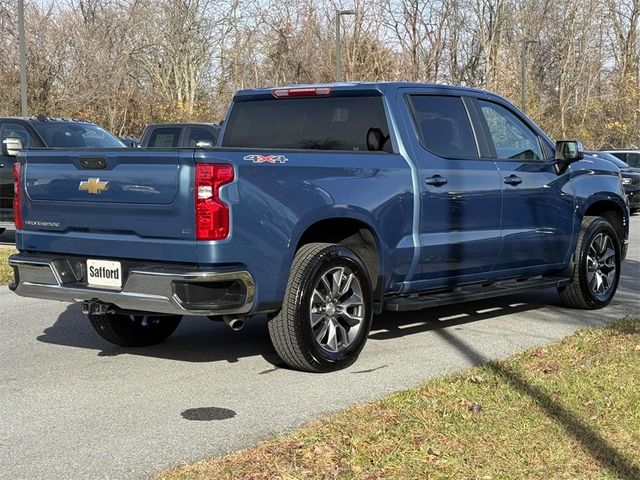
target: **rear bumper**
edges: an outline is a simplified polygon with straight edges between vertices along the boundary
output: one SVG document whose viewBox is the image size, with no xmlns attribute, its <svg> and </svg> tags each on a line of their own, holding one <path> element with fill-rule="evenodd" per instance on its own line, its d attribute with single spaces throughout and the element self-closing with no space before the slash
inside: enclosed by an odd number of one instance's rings
<svg viewBox="0 0 640 480">
<path fill-rule="evenodd" d="M 123 262 L 123 287 L 117 289 L 89 287 L 84 281 L 84 259 L 60 256 L 36 256 L 20 254 L 9 257 L 9 264 L 14 268 L 15 280 L 10 289 L 20 296 L 72 302 L 96 301 L 114 306 L 121 310 L 183 315 L 204 315 L 247 314 L 252 310 L 255 296 L 255 285 L 252 276 L 246 271 L 227 267 L 211 270 L 201 270 L 191 266 L 169 265 L 137 265 L 129 267 Z"/>
</svg>

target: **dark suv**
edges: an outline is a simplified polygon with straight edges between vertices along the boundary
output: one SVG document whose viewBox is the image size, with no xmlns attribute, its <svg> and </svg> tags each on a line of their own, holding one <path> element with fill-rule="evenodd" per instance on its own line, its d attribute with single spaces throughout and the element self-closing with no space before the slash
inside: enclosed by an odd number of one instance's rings
<svg viewBox="0 0 640 480">
<path fill-rule="evenodd" d="M 607 150 L 606 152 L 611 154 L 615 156 L 623 161 L 631 167 L 640 168 L 640 150 L 626 149 L 621 149 L 617 150 Z"/>
<path fill-rule="evenodd" d="M 611 162 L 619 168 L 621 173 L 623 187 L 628 201 L 630 213 L 634 214 L 640 211 L 640 168 L 631 166 L 626 162 L 621 159 L 619 155 L 615 155 L 611 153 L 602 151 L 585 151 L 585 154 L 607 160 Z"/>
<path fill-rule="evenodd" d="M 110 133 L 95 124 L 83 121 L 52 118 L 37 116 L 39 117 L 20 118 L 6 117 L 0 118 L 0 138 L 2 149 L 0 160 L 0 234 L 6 229 L 13 226 L 13 199 L 14 191 L 12 169 L 18 151 L 24 149 L 48 147 L 61 148 L 98 148 L 125 147 L 123 143 Z"/>
</svg>

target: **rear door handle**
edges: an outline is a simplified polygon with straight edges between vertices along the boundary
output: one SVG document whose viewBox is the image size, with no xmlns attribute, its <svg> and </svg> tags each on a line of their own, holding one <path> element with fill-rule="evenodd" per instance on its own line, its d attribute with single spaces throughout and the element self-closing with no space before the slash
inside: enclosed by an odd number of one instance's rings
<svg viewBox="0 0 640 480">
<path fill-rule="evenodd" d="M 518 185 L 522 183 L 522 178 L 514 174 L 504 178 L 504 183 L 512 185 Z"/>
<path fill-rule="evenodd" d="M 425 179 L 426 184 L 434 186 L 440 186 L 446 184 L 448 181 L 446 177 L 439 175 L 435 175 L 433 176 Z"/>
<path fill-rule="evenodd" d="M 0 168 L 4 168 L 5 164 L 1 163 L 0 164 Z"/>
</svg>

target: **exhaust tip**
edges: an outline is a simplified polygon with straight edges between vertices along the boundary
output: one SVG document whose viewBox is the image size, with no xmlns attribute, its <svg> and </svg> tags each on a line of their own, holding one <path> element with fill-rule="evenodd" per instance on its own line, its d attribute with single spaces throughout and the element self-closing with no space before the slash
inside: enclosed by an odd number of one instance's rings
<svg viewBox="0 0 640 480">
<path fill-rule="evenodd" d="M 245 323 L 244 319 L 240 318 L 231 318 L 225 317 L 224 320 L 227 325 L 233 330 L 235 331 L 239 331 L 243 329 Z"/>
</svg>

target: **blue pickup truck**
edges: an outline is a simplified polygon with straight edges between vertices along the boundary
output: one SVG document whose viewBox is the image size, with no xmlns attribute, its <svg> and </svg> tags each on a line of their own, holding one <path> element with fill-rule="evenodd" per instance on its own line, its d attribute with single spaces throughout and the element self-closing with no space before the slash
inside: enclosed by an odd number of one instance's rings
<svg viewBox="0 0 640 480">
<path fill-rule="evenodd" d="M 445 86 L 404 83 L 347 83 L 239 91 L 226 117 L 217 148 L 149 149 L 30 150 L 20 154 L 14 173 L 18 186 L 15 200 L 18 254 L 9 258 L 16 274 L 11 289 L 23 296 L 80 303 L 96 331 L 109 342 L 130 347 L 152 345 L 168 338 L 185 315 L 204 315 L 238 329 L 251 317 L 267 314 L 269 332 L 278 355 L 291 367 L 307 371 L 330 371 L 353 364 L 366 342 L 373 316 L 385 310 L 406 311 L 541 288 L 556 287 L 565 305 L 590 310 L 608 305 L 616 290 L 628 240 L 628 209 L 618 168 L 606 160 L 585 156 L 579 141 L 552 142 L 539 128 L 502 97 L 483 91 Z"/>
</svg>

